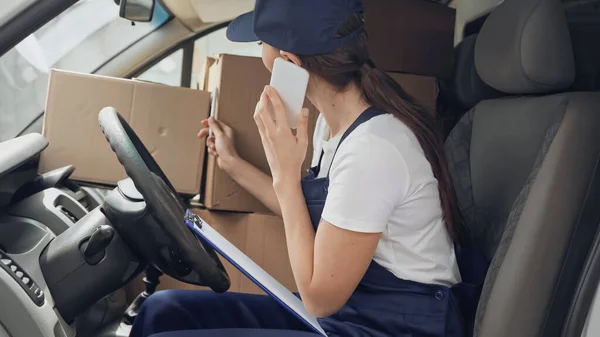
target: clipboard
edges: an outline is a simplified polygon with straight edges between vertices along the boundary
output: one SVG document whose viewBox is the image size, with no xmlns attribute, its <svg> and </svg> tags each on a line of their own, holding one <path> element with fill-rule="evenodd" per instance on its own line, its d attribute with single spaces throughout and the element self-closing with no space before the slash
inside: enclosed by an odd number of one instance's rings
<svg viewBox="0 0 600 337">
<path fill-rule="evenodd" d="M 251 280 L 271 297 L 315 332 L 326 337 L 327 335 L 320 325 L 316 317 L 307 312 L 301 300 L 276 280 L 241 251 L 221 235 L 197 215 L 187 209 L 185 219 L 185 223 L 197 237 L 207 243 L 216 251 Z"/>
</svg>

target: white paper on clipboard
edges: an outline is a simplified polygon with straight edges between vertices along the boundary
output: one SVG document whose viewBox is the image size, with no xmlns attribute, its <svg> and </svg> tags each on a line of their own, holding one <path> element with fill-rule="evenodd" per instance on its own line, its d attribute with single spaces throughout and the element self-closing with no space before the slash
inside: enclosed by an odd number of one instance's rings
<svg viewBox="0 0 600 337">
<path fill-rule="evenodd" d="M 301 300 L 265 271 L 215 230 L 198 216 L 188 211 L 186 218 L 186 224 L 200 239 L 206 242 L 211 246 L 221 255 L 244 274 L 253 282 L 310 328 L 323 336 L 327 336 L 326 332 L 321 327 L 316 317 L 307 312 Z M 191 216 L 200 221 L 201 227 L 189 219 Z"/>
<path fill-rule="evenodd" d="M 218 88 L 215 87 L 211 95 L 211 101 L 210 112 L 209 116 L 214 118 L 215 114 L 216 107 L 217 101 Z M 212 129 L 209 128 L 209 138 L 213 137 Z"/>
</svg>

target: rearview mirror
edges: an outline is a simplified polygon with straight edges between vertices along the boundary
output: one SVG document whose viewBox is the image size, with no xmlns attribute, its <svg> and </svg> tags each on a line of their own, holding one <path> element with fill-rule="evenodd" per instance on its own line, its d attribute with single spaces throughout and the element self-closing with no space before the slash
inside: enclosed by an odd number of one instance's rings
<svg viewBox="0 0 600 337">
<path fill-rule="evenodd" d="M 148 22 L 152 20 L 153 13 L 155 4 L 155 0 L 120 0 L 120 16 L 131 21 L 138 22 Z"/>
</svg>

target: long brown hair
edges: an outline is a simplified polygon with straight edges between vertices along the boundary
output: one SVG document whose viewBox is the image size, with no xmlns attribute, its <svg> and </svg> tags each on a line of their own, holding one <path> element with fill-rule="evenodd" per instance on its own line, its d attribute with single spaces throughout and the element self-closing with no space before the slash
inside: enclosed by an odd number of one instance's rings
<svg viewBox="0 0 600 337">
<path fill-rule="evenodd" d="M 370 60 L 367 44 L 367 35 L 364 30 L 354 41 L 329 54 L 305 56 L 299 55 L 303 66 L 311 73 L 323 79 L 339 91 L 343 91 L 352 83 L 356 84 L 362 91 L 364 98 L 369 104 L 394 115 L 412 130 L 419 142 L 431 166 L 435 177 L 438 181 L 438 185 L 444 221 L 450 234 L 454 236 L 456 232 L 455 219 L 458 219 L 458 211 L 456 207 L 455 195 L 444 152 L 444 147 L 441 133 L 432 113 L 415 103 L 413 99 L 403 90 L 399 84 L 384 72 L 377 68 Z M 335 37 L 340 38 L 350 35 L 363 26 L 363 14 L 357 13 L 349 18 L 338 31 Z"/>
</svg>

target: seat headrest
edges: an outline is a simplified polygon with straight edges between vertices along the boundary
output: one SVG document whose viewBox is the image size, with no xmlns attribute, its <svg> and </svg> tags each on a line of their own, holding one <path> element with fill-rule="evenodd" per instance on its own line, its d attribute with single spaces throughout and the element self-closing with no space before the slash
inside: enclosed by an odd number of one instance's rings
<svg viewBox="0 0 600 337">
<path fill-rule="evenodd" d="M 476 70 L 474 60 L 475 50 L 475 46 L 477 35 L 472 35 L 465 38 L 455 47 L 454 58 L 454 73 L 449 84 L 449 88 L 457 101 L 461 105 L 466 109 L 470 109 L 482 100 L 494 98 L 502 96 L 502 93 L 494 89 L 482 81 Z"/>
<path fill-rule="evenodd" d="M 506 0 L 489 15 L 478 36 L 475 47 L 475 66 L 483 81 L 497 90 L 512 94 L 527 94 L 551 92 L 567 88 L 574 82 L 575 71 L 573 53 L 566 18 L 560 0 Z"/>
</svg>

